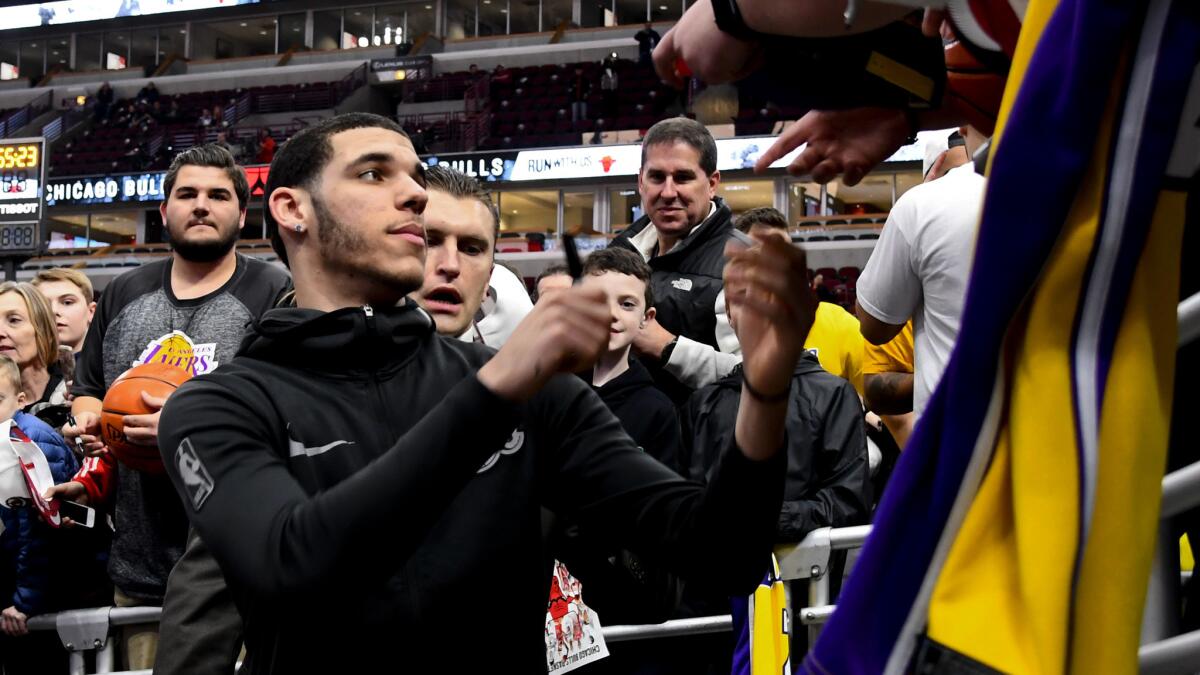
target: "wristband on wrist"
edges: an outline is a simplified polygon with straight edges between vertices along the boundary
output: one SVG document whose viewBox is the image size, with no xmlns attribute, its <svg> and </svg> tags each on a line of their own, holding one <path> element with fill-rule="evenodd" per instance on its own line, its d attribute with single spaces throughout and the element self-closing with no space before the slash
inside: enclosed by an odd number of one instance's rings
<svg viewBox="0 0 1200 675">
<path fill-rule="evenodd" d="M 678 342 L 678 337 L 675 337 L 664 347 L 660 355 L 658 364 L 659 368 L 665 368 L 669 361 L 674 349 Z"/>
<path fill-rule="evenodd" d="M 754 399 L 762 403 L 769 404 L 784 402 L 788 399 L 790 392 L 790 386 L 782 392 L 777 394 L 764 394 L 753 387 L 743 371 L 743 380 L 742 378 L 743 389 Z"/>
<path fill-rule="evenodd" d="M 721 31 L 735 38 L 746 41 L 755 42 L 759 41 L 762 35 L 747 26 L 737 4 L 737 0 L 710 0 L 716 24 Z"/>
</svg>

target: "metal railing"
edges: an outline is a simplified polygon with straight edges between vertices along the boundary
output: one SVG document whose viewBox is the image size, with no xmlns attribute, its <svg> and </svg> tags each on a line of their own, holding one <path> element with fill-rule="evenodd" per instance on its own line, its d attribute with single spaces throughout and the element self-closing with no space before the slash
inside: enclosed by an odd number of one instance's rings
<svg viewBox="0 0 1200 675">
<path fill-rule="evenodd" d="M 490 124 L 490 116 L 485 113 L 469 114 L 459 111 L 405 115 L 398 116 L 397 120 L 404 128 L 421 130 L 421 139 L 429 153 L 461 152 L 474 149 L 486 131 L 486 126 Z"/>
<path fill-rule="evenodd" d="M 1139 650 L 1139 670 L 1144 675 L 1181 675 L 1200 671 L 1200 630 L 1176 635 L 1180 604 L 1179 597 L 1181 584 L 1176 583 L 1172 573 L 1178 562 L 1172 531 L 1167 525 L 1169 519 L 1200 506 L 1200 461 L 1174 471 L 1164 477 L 1162 484 L 1161 519 L 1155 557 L 1148 585 L 1142 631 L 1142 645 Z M 1180 301 L 1177 309 L 1178 331 L 1177 346 L 1181 347 L 1200 339 L 1200 293 Z M 1190 581 L 1191 574 L 1184 574 L 1183 582 Z"/>
<path fill-rule="evenodd" d="M 487 94 L 490 90 L 490 77 L 481 73 L 473 76 L 466 74 L 444 74 L 428 79 L 405 81 L 401 86 L 400 100 L 404 103 L 421 103 L 462 99 L 470 110 L 472 98 L 486 102 Z"/>
<path fill-rule="evenodd" d="M 366 83 L 366 64 L 356 68 L 339 81 L 311 83 L 307 86 L 281 92 L 271 91 L 259 91 L 247 95 L 247 103 L 244 107 L 247 113 L 269 113 L 293 111 L 332 109 Z"/>
<path fill-rule="evenodd" d="M 69 653 L 69 675 L 85 675 L 84 652 L 94 650 L 96 654 L 96 673 L 107 673 L 111 675 L 138 675 L 152 671 L 146 670 L 114 672 L 116 641 L 111 634 L 111 629 L 120 626 L 160 622 L 162 611 L 160 607 L 104 607 L 91 609 L 73 610 L 31 617 L 26 624 L 30 631 L 56 631 L 63 646 Z M 605 642 L 616 642 L 730 632 L 733 620 L 729 614 L 667 621 L 659 624 L 635 625 L 619 625 L 603 627 Z"/>
<path fill-rule="evenodd" d="M 69 675 L 83 675 L 85 671 L 84 652 L 95 650 L 96 673 L 111 673 L 114 666 L 115 642 L 110 634 L 111 627 L 157 622 L 161 616 L 161 607 L 136 607 L 124 608 L 107 607 L 94 609 L 74 610 L 31 617 L 27 623 L 28 630 L 55 630 L 69 655 Z"/>
<path fill-rule="evenodd" d="M 51 92 L 46 92 L 23 106 L 7 113 L 0 120 L 0 138 L 4 138 L 14 134 L 20 129 L 31 122 L 35 118 L 50 108 L 52 104 Z"/>
<path fill-rule="evenodd" d="M 832 614 L 835 608 L 830 599 L 830 563 L 834 552 L 862 547 L 873 526 L 863 525 L 844 528 L 820 528 L 809 533 L 804 540 L 796 544 L 777 546 L 775 553 L 780 567 L 780 578 L 785 581 L 808 580 L 808 604 L 797 612 L 790 606 L 794 626 L 797 618 L 800 624 L 808 627 L 809 645 L 814 644 L 822 626 Z M 794 605 L 797 599 L 789 593 L 789 604 Z"/>
</svg>

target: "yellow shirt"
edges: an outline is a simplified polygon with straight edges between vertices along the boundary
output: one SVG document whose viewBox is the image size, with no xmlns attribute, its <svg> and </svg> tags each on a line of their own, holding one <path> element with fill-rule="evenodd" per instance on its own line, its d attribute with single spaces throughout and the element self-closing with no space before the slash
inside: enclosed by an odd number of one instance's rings
<svg viewBox="0 0 1200 675">
<path fill-rule="evenodd" d="M 863 372 L 867 374 L 890 372 L 914 373 L 913 323 L 910 319 L 900 332 L 890 341 L 882 345 L 874 345 L 864 340 L 864 355 Z"/>
<path fill-rule="evenodd" d="M 864 340 L 864 357 L 863 370 L 864 374 L 872 374 L 888 372 L 914 373 L 913 325 L 910 319 L 900 332 L 890 341 L 882 345 L 874 345 Z M 899 448 L 903 449 L 912 431 L 915 420 L 913 413 L 909 412 L 902 415 L 880 415 L 881 419 L 888 429 Z"/>
<path fill-rule="evenodd" d="M 815 315 L 814 322 L 805 343 L 805 348 L 814 351 L 821 365 L 825 370 L 850 382 L 861 397 L 863 390 L 863 361 L 865 340 L 862 336 L 858 319 L 838 305 L 820 301 Z"/>
</svg>

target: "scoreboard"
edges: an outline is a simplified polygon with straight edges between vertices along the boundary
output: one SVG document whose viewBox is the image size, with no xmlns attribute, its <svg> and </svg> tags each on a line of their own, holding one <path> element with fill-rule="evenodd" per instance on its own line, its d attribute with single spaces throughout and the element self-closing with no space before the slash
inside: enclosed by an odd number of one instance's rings
<svg viewBox="0 0 1200 675">
<path fill-rule="evenodd" d="M 40 223 L 42 219 L 45 157 L 45 143 L 43 138 L 24 138 L 20 139 L 0 139 L 0 257 L 7 257 L 36 254 L 40 246 Z"/>
</svg>

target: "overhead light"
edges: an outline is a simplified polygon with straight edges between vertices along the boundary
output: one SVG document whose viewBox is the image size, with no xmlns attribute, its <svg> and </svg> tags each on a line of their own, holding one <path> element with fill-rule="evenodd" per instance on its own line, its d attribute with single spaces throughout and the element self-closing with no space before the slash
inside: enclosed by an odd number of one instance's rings
<svg viewBox="0 0 1200 675">
<path fill-rule="evenodd" d="M 180 29 L 179 32 L 181 34 L 186 34 L 186 29 Z"/>
<path fill-rule="evenodd" d="M 361 16 L 361 12 L 359 11 L 355 11 L 354 14 L 356 16 Z"/>
<path fill-rule="evenodd" d="M 293 27 L 292 32 L 300 32 L 300 27 Z"/>
<path fill-rule="evenodd" d="M 241 22 L 238 24 L 242 27 L 247 27 L 247 22 Z"/>
<path fill-rule="evenodd" d="M 483 0 L 483 4 L 491 4 L 491 0 Z"/>
<path fill-rule="evenodd" d="M 508 13 L 508 9 L 506 8 L 501 8 L 500 11 L 502 13 Z"/>
<path fill-rule="evenodd" d="M 266 30 L 261 30 L 260 29 L 259 34 L 265 36 L 268 34 L 268 31 Z"/>
<path fill-rule="evenodd" d="M 659 7 L 660 11 L 667 11 L 668 7 L 665 5 L 660 5 Z"/>
<path fill-rule="evenodd" d="M 369 39 L 364 36 L 358 38 L 357 43 L 358 47 L 367 47 L 369 44 Z"/>
<path fill-rule="evenodd" d="M 425 5 L 425 9 L 428 10 L 434 9 L 433 8 L 433 6 L 431 5 Z"/>
<path fill-rule="evenodd" d="M 59 52 L 55 50 L 50 53 L 54 56 L 58 56 L 59 54 Z"/>
<path fill-rule="evenodd" d="M 32 43 L 29 45 L 33 48 L 36 48 L 38 45 L 36 43 Z"/>
</svg>

